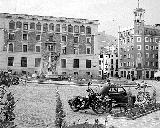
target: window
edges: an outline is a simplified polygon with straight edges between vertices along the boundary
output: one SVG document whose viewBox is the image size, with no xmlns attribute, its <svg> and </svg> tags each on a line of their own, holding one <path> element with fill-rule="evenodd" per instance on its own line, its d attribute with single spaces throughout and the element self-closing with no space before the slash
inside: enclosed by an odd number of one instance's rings
<svg viewBox="0 0 160 128">
<path fill-rule="evenodd" d="M 87 54 L 91 54 L 91 48 L 86 48 L 86 52 Z"/>
<path fill-rule="evenodd" d="M 41 39 L 41 35 L 36 35 L 36 41 L 40 41 Z"/>
<path fill-rule="evenodd" d="M 150 50 L 154 50 L 154 46 L 150 46 Z"/>
<path fill-rule="evenodd" d="M 67 31 L 67 27 L 66 24 L 63 24 L 62 27 L 62 32 L 66 32 Z"/>
<path fill-rule="evenodd" d="M 36 46 L 36 50 L 35 51 L 39 53 L 41 51 L 41 47 L 40 46 Z"/>
<path fill-rule="evenodd" d="M 60 32 L 60 24 L 56 24 L 56 32 Z"/>
<path fill-rule="evenodd" d="M 56 45 L 49 45 L 47 46 L 48 50 L 49 51 L 56 52 Z"/>
<path fill-rule="evenodd" d="M 74 72 L 74 75 L 78 75 L 78 72 Z"/>
<path fill-rule="evenodd" d="M 141 50 L 141 45 L 137 45 L 137 49 L 140 50 Z"/>
<path fill-rule="evenodd" d="M 158 50 L 158 46 L 155 46 L 155 50 Z"/>
<path fill-rule="evenodd" d="M 51 23 L 49 25 L 49 30 L 50 30 L 54 31 L 54 25 L 55 24 Z"/>
<path fill-rule="evenodd" d="M 86 68 L 91 68 L 91 60 L 86 60 Z"/>
<path fill-rule="evenodd" d="M 81 25 L 83 26 L 80 26 L 80 31 L 81 33 L 85 33 L 85 26 Z"/>
<path fill-rule="evenodd" d="M 13 66 L 14 58 L 15 57 L 8 57 L 8 66 Z"/>
<path fill-rule="evenodd" d="M 68 25 L 68 32 L 72 32 L 73 34 L 73 27 L 70 23 L 70 25 Z"/>
<path fill-rule="evenodd" d="M 48 31 L 48 25 L 49 24 L 45 23 L 43 25 L 43 31 Z"/>
<path fill-rule="evenodd" d="M 66 42 L 67 40 L 67 36 L 63 35 L 62 36 L 62 40 L 61 38 L 62 42 Z"/>
<path fill-rule="evenodd" d="M 40 67 L 41 59 L 42 58 L 35 58 L 35 67 Z"/>
<path fill-rule="evenodd" d="M 31 23 L 30 24 L 30 29 L 34 30 L 35 28 L 35 23 L 33 22 Z"/>
<path fill-rule="evenodd" d="M 155 42 L 158 43 L 159 39 L 157 38 L 155 38 Z"/>
<path fill-rule="evenodd" d="M 127 66 L 130 66 L 130 62 L 127 62 Z"/>
<path fill-rule="evenodd" d="M 145 42 L 149 42 L 149 38 L 147 37 L 145 37 Z"/>
<path fill-rule="evenodd" d="M 80 26 L 76 25 L 74 27 L 74 33 L 79 33 L 79 27 Z"/>
<path fill-rule="evenodd" d="M 78 47 L 74 47 L 74 54 L 78 54 L 79 52 L 79 48 Z"/>
<path fill-rule="evenodd" d="M 158 59 L 158 54 L 157 55 L 156 53 L 155 58 Z"/>
<path fill-rule="evenodd" d="M 13 20 L 9 22 L 9 29 L 15 29 L 15 22 Z"/>
<path fill-rule="evenodd" d="M 158 67 L 158 62 L 156 62 L 156 67 Z"/>
<path fill-rule="evenodd" d="M 79 41 L 79 37 L 74 37 L 74 43 L 78 43 Z"/>
<path fill-rule="evenodd" d="M 73 66 L 73 68 L 79 68 L 79 59 L 74 59 Z"/>
<path fill-rule="evenodd" d="M 13 33 L 9 33 L 9 40 L 15 40 L 15 34 Z"/>
<path fill-rule="evenodd" d="M 92 27 L 88 26 L 86 28 L 86 34 L 91 34 L 91 28 Z"/>
<path fill-rule="evenodd" d="M 153 59 L 155 55 L 153 53 L 152 57 Z"/>
<path fill-rule="evenodd" d="M 66 47 L 62 47 L 62 54 L 66 54 Z"/>
<path fill-rule="evenodd" d="M 128 37 L 126 39 L 128 44 L 129 42 L 130 44 L 130 38 Z"/>
<path fill-rule="evenodd" d="M 150 38 L 150 42 L 152 43 L 153 42 L 153 38 Z"/>
<path fill-rule="evenodd" d="M 28 23 L 23 23 L 23 30 L 28 30 Z"/>
<path fill-rule="evenodd" d="M 25 32 L 23 35 L 23 40 L 28 40 L 28 36 Z"/>
<path fill-rule="evenodd" d="M 131 58 L 131 54 L 127 54 L 127 58 Z"/>
<path fill-rule="evenodd" d="M 41 29 L 41 23 L 39 21 L 36 25 L 36 29 L 40 31 Z"/>
<path fill-rule="evenodd" d="M 16 24 L 16 28 L 22 28 L 22 23 L 19 21 L 17 21 Z"/>
<path fill-rule="evenodd" d="M 13 44 L 11 42 L 8 46 L 8 50 L 9 52 L 13 52 Z"/>
<path fill-rule="evenodd" d="M 61 68 L 66 68 L 66 59 L 61 59 Z"/>
<path fill-rule="evenodd" d="M 27 67 L 27 57 L 21 57 L 21 67 Z"/>
<path fill-rule="evenodd" d="M 137 42 L 141 42 L 141 37 L 137 37 Z"/>
<path fill-rule="evenodd" d="M 53 39 L 53 35 L 50 35 L 49 37 L 49 41 L 51 42 L 55 41 Z"/>
<path fill-rule="evenodd" d="M 147 60 L 145 65 L 148 66 L 149 66 L 149 62 Z"/>
<path fill-rule="evenodd" d="M 126 44 L 126 40 L 124 39 L 123 38 L 123 43 Z"/>
<path fill-rule="evenodd" d="M 27 52 L 27 45 L 23 45 L 23 52 Z"/>
<path fill-rule="evenodd" d="M 86 40 L 87 43 L 91 43 L 91 37 L 87 37 Z"/>
<path fill-rule="evenodd" d="M 149 58 L 149 53 L 146 53 L 146 58 Z"/>
<path fill-rule="evenodd" d="M 146 50 L 149 50 L 149 46 L 147 44 L 145 47 Z"/>
<path fill-rule="evenodd" d="M 113 64 L 113 59 L 111 59 L 111 64 Z"/>
<path fill-rule="evenodd" d="M 88 75 L 92 74 L 90 72 L 86 72 L 87 76 Z"/>
<path fill-rule="evenodd" d="M 123 67 L 123 63 L 121 63 L 121 67 Z"/>
<path fill-rule="evenodd" d="M 101 53 L 100 58 L 103 58 L 103 54 L 102 55 Z"/>
<path fill-rule="evenodd" d="M 134 49 L 132 45 L 131 48 L 132 51 Z"/>
</svg>

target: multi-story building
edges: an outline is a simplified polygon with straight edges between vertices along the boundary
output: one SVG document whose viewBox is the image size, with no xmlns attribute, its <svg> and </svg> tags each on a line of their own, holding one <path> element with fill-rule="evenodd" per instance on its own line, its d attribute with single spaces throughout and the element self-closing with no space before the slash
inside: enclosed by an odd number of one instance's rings
<svg viewBox="0 0 160 128">
<path fill-rule="evenodd" d="M 7 70 L 9 69 L 13 71 L 25 73 L 44 73 L 57 74 L 78 75 L 80 76 L 91 75 L 94 77 L 98 76 L 98 53 L 96 53 L 98 46 L 96 39 L 96 35 L 98 31 L 98 24 L 99 24 L 97 20 L 78 19 L 72 18 L 59 17 L 47 16 L 43 16 L 20 14 L 15 14 L 1 13 L 0 16 L 0 70 Z"/>
<path fill-rule="evenodd" d="M 104 48 L 103 49 L 100 54 L 99 57 L 99 75 L 103 78 L 108 77 L 112 77 L 120 75 L 118 73 L 118 51 L 116 46 L 115 48 L 112 44 L 111 46 L 108 46 Z"/>
<path fill-rule="evenodd" d="M 118 45 L 119 53 L 119 63 L 120 75 L 123 77 L 127 77 L 127 76 L 131 77 L 131 74 L 139 79 L 145 79 L 154 78 L 154 72 L 156 72 L 158 68 L 158 42 L 160 38 L 160 30 L 157 24 L 152 26 L 150 25 L 145 25 L 144 16 L 145 10 L 139 7 L 134 10 L 134 22 L 133 26 L 126 29 L 121 29 L 120 27 L 119 36 L 119 41 Z"/>
</svg>

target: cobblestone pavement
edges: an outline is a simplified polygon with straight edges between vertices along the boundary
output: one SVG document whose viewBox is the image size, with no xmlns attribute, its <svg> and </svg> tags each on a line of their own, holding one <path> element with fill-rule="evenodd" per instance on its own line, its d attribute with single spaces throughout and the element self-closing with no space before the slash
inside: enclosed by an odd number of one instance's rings
<svg viewBox="0 0 160 128">
<path fill-rule="evenodd" d="M 95 119 L 99 119 L 99 122 L 105 124 L 105 122 L 106 116 L 108 121 L 106 124 L 106 128 L 112 125 L 117 127 L 118 128 L 156 128 L 160 127 L 160 111 L 155 112 L 137 119 L 135 120 L 127 120 L 123 118 L 117 119 L 115 119 L 107 113 L 102 115 L 97 115 L 91 110 L 87 110 L 87 112 L 84 111 L 74 112 L 71 110 L 68 104 L 68 99 L 72 98 L 73 96 L 80 95 L 84 96 L 87 95 L 86 88 L 85 86 L 80 87 L 78 86 L 67 85 L 41 84 L 42 85 L 28 83 L 28 84 L 29 85 L 25 86 L 20 85 L 12 86 L 11 90 L 14 94 L 15 97 L 18 101 L 15 108 L 16 118 L 15 123 L 19 126 L 16 128 L 54 128 L 55 112 L 56 100 L 55 98 L 57 86 L 60 93 L 61 99 L 63 103 L 64 110 L 66 113 L 66 121 L 69 123 L 74 123 L 72 122 L 79 123 L 83 123 L 86 121 L 93 124 Z M 160 93 L 160 82 L 152 81 L 145 81 L 152 85 L 156 87 L 158 93 L 159 91 Z M 157 95 L 159 101 L 160 97 L 159 92 Z"/>
</svg>

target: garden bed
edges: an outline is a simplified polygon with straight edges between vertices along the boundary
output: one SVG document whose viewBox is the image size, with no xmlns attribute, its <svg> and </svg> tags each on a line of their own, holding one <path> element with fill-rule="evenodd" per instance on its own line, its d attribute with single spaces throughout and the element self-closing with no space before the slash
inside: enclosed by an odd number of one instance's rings
<svg viewBox="0 0 160 128">
<path fill-rule="evenodd" d="M 160 103 L 155 103 L 157 104 L 151 104 L 153 105 L 149 104 L 144 106 L 135 105 L 135 107 L 130 109 L 125 110 L 127 111 L 121 111 L 115 112 L 111 115 L 115 118 L 119 118 L 124 117 L 127 119 L 131 119 L 133 120 L 146 115 L 156 111 L 160 110 Z"/>
</svg>

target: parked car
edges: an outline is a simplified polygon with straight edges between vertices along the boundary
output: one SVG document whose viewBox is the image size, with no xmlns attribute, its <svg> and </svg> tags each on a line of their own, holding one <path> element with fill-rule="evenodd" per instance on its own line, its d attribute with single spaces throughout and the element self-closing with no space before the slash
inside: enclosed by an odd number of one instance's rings
<svg viewBox="0 0 160 128">
<path fill-rule="evenodd" d="M 110 102 L 107 103 L 109 103 L 108 108 L 109 106 L 108 110 L 111 111 L 112 107 L 117 106 L 126 108 L 129 105 L 134 106 L 134 104 L 136 100 L 136 96 L 132 95 L 127 95 L 130 93 L 127 93 L 124 87 L 119 85 L 112 85 L 111 83 L 111 85 L 103 87 L 100 93 L 103 97 L 104 94 L 106 99 L 106 96 L 109 100 L 110 98 Z"/>
</svg>

